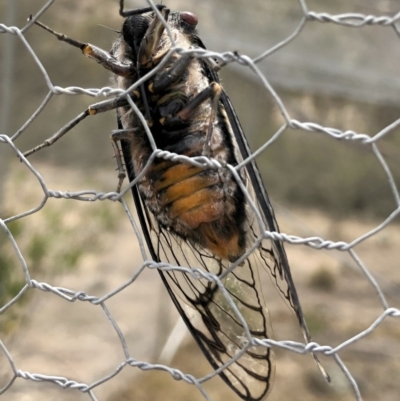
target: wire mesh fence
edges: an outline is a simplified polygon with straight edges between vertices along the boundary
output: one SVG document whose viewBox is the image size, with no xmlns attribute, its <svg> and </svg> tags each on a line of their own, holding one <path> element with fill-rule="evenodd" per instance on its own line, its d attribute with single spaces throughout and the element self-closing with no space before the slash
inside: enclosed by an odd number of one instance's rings
<svg viewBox="0 0 400 401">
<path fill-rule="evenodd" d="M 399 309 L 393 307 L 375 278 L 374 266 L 369 267 L 356 251 L 357 247 L 388 229 L 400 212 L 400 197 L 396 180 L 386 159 L 380 150 L 380 143 L 400 126 L 400 118 L 372 135 L 359 132 L 328 127 L 309 121 L 294 119 L 269 79 L 268 74 L 260 69 L 260 64 L 300 38 L 305 28 L 317 24 L 337 24 L 343 29 L 353 28 L 364 29 L 380 26 L 400 37 L 399 13 L 392 16 L 377 16 L 358 13 L 334 14 L 312 11 L 305 0 L 300 0 L 294 7 L 301 11 L 302 15 L 295 30 L 285 39 L 253 58 L 241 53 L 229 51 L 219 52 L 209 50 L 190 52 L 195 57 L 219 62 L 224 67 L 235 63 L 246 69 L 274 102 L 280 113 L 282 121 L 281 126 L 243 163 L 247 163 L 275 145 L 288 130 L 315 133 L 348 146 L 353 143 L 359 144 L 376 159 L 377 165 L 383 172 L 395 205 L 390 214 L 374 227 L 360 234 L 351 241 L 334 241 L 318 236 L 301 236 L 267 230 L 260 219 L 258 223 L 262 232 L 262 238 L 283 241 L 286 245 L 346 254 L 361 274 L 356 279 L 368 282 L 370 296 L 380 309 L 369 324 L 364 323 L 355 334 L 345 339 L 328 343 L 310 342 L 305 344 L 290 337 L 279 340 L 258 338 L 251 333 L 244 317 L 225 287 L 224 278 L 203 269 L 155 262 L 150 258 L 137 218 L 128 198 L 130 186 L 126 183 L 121 193 L 85 189 L 77 191 L 51 190 L 48 181 L 48 168 L 25 157 L 15 141 L 26 134 L 57 95 L 68 96 L 84 95 L 96 98 L 119 96 L 124 91 L 108 86 L 100 88 L 62 87 L 54 85 L 35 50 L 25 38 L 29 31 L 36 29 L 31 21 L 21 28 L 0 23 L 0 33 L 16 37 L 35 62 L 48 89 L 48 94 L 33 114 L 14 134 L 5 129 L 0 136 L 1 147 L 8 149 L 21 161 L 21 165 L 42 189 L 41 199 L 33 206 L 2 217 L 0 223 L 3 233 L 3 241 L 8 243 L 14 253 L 13 273 L 23 274 L 24 284 L 10 292 L 3 289 L 3 305 L 0 305 L 0 315 L 8 317 L 20 304 L 25 306 L 34 300 L 25 296 L 40 291 L 51 304 L 56 297 L 62 301 L 65 309 L 72 303 L 89 304 L 101 311 L 113 333 L 110 337 L 115 344 L 113 362 L 99 371 L 95 370 L 96 360 L 92 355 L 87 356 L 88 363 L 83 370 L 92 370 L 93 381 L 84 382 L 74 366 L 70 367 L 71 374 L 62 375 L 58 372 L 37 372 L 37 365 L 27 368 L 9 336 L 0 341 L 1 360 L 0 393 L 4 398 L 24 395 L 24 399 L 36 399 L 32 388 L 46 382 L 59 390 L 58 397 L 77 397 L 77 393 L 85 399 L 101 400 L 106 398 L 102 390 L 131 368 L 147 372 L 149 376 L 156 371 L 166 372 L 177 382 L 177 389 L 184 381 L 194 387 L 203 399 L 211 400 L 220 397 L 205 390 L 206 383 L 226 369 L 251 346 L 284 351 L 287 357 L 314 353 L 336 365 L 348 382 L 351 392 L 345 399 L 368 400 L 369 394 L 364 394 L 352 372 L 341 357 L 342 352 L 364 341 L 366 337 L 376 332 L 386 321 L 400 316 Z M 137 287 L 144 284 L 149 288 L 156 285 L 154 274 L 149 282 L 141 283 L 140 279 L 147 272 L 156 270 L 167 272 L 184 272 L 194 280 L 206 280 L 216 284 L 223 294 L 225 299 L 245 328 L 246 337 L 241 350 L 221 367 L 201 376 L 197 376 L 173 367 L 171 363 L 151 363 L 138 357 L 140 352 L 133 351 L 125 321 L 122 326 L 119 320 L 121 310 L 108 307 L 113 300 L 132 289 L 143 295 Z M 129 233 L 137 238 L 137 244 L 133 248 L 120 250 L 137 268 L 131 267 L 130 277 L 110 284 L 107 291 L 89 286 L 97 296 L 79 288 L 67 288 L 57 284 L 57 278 L 48 279 L 52 284 L 35 279 L 35 275 L 41 273 L 35 262 L 27 263 L 26 255 L 30 250 L 29 244 L 34 239 L 21 239 L 11 226 L 19 221 L 27 222 L 24 228 L 29 234 L 35 224 L 31 218 L 47 209 L 52 199 L 62 202 L 88 203 L 91 208 L 101 203 L 122 209 Z M 155 149 L 151 157 L 175 160 L 202 166 L 206 164 L 213 168 L 223 168 L 217 161 L 203 157 L 194 159 Z M 79 344 L 79 338 L 73 339 L 75 330 L 71 328 L 71 341 L 64 345 L 72 352 L 82 352 L 90 338 Z M 88 273 L 88 283 L 98 273 L 89 259 L 79 263 L 79 269 Z M 237 172 L 241 167 L 228 166 L 245 195 L 250 196 Z M 48 1 L 33 17 L 43 17 L 58 2 Z M 51 228 L 50 237 L 69 224 L 67 220 L 61 219 Z M 80 223 L 80 231 L 88 230 L 91 237 L 90 213 Z M 67 236 L 56 238 L 63 248 L 75 247 Z M 110 261 L 105 269 L 118 271 L 119 259 Z M 6 176 L 7 166 L 2 162 L 3 179 L 14 181 L 14 177 Z M 58 171 L 54 182 L 63 187 L 63 175 Z M 17 183 L 16 196 L 22 196 L 23 183 Z M 158 326 L 148 326 L 145 333 L 161 330 Z M 22 325 L 11 332 L 11 336 L 26 329 Z M 248 199 L 257 217 L 260 210 Z M 362 312 L 362 307 L 354 297 L 355 308 Z M 135 391 L 140 391 L 141 381 L 136 380 Z M 3 183 L 3 198 L 7 197 L 7 186 Z M 386 280 L 397 282 L 395 273 Z M 234 263 L 230 269 L 240 269 L 239 263 Z M 52 262 L 59 264 L 65 263 L 65 258 Z M 26 387 L 18 387 L 22 381 L 30 384 Z M 52 253 L 48 242 L 45 252 Z M 35 345 L 30 343 L 30 348 L 34 354 Z M 55 326 L 59 323 L 55 320 L 49 323 Z M 48 341 L 44 332 L 41 340 Z M 48 353 L 54 354 L 55 350 L 47 349 Z M 62 392 L 68 388 L 70 396 Z M 89 325 L 88 320 L 84 319 L 83 325 Z M 169 398 L 167 389 L 163 398 Z M 309 394 L 317 399 L 319 394 Z M 128 396 L 135 399 L 135 392 Z M 64 205 L 57 213 L 63 213 Z M 12 89 L 19 87 L 17 81 Z M 177 48 L 181 55 L 186 53 Z M 3 91 L 9 95 L 3 84 Z M 123 376 L 126 382 L 130 376 Z"/>
</svg>

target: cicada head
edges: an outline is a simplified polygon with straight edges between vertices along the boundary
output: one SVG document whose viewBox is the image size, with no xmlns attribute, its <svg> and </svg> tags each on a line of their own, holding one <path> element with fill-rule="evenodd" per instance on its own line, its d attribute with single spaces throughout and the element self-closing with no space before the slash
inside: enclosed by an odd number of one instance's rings
<svg viewBox="0 0 400 401">
<path fill-rule="evenodd" d="M 155 12 L 148 12 L 140 14 L 136 14 L 128 17 L 123 24 L 121 40 L 126 46 L 129 46 L 130 60 L 141 68 L 152 68 L 159 62 L 172 47 L 172 43 L 168 32 L 165 27 L 167 23 L 173 40 L 178 47 L 184 42 L 189 41 L 194 33 L 198 21 L 196 16 L 189 12 L 172 12 L 167 8 L 162 8 L 160 12 L 162 19 L 158 17 Z"/>
</svg>

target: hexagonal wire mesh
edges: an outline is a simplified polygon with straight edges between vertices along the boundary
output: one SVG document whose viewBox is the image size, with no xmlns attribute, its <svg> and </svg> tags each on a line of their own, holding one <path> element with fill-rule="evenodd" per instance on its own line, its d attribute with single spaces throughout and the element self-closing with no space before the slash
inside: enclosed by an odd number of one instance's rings
<svg viewBox="0 0 400 401">
<path fill-rule="evenodd" d="M 108 372 L 87 383 L 73 380 L 69 377 L 60 376 L 58 372 L 46 374 L 24 370 L 24 359 L 18 356 L 18 351 L 9 339 L 0 342 L 0 347 L 3 354 L 3 366 L 9 365 L 8 376 L 4 373 L 1 395 L 7 397 L 19 381 L 44 382 L 70 389 L 94 400 L 104 399 L 96 395 L 99 389 L 129 367 L 146 371 L 162 370 L 168 372 L 174 380 L 182 380 L 197 387 L 199 392 L 207 401 L 214 398 L 203 388 L 204 384 L 227 367 L 251 346 L 282 349 L 289 354 L 310 354 L 325 355 L 335 362 L 349 382 L 352 389 L 352 399 L 363 400 L 357 381 L 339 355 L 340 352 L 362 341 L 388 319 L 400 316 L 399 310 L 390 306 L 381 287 L 355 251 L 355 247 L 386 229 L 396 218 L 400 212 L 400 198 L 398 189 L 390 168 L 379 148 L 379 143 L 400 125 L 400 119 L 393 122 L 374 135 L 370 135 L 327 127 L 311 122 L 303 122 L 293 119 L 281 98 L 268 79 L 268 74 L 260 69 L 259 64 L 300 38 L 304 29 L 312 24 L 337 24 L 343 29 L 354 27 L 367 30 L 372 26 L 381 26 L 400 37 L 400 30 L 397 25 L 400 13 L 393 16 L 376 16 L 357 13 L 351 13 L 335 15 L 327 13 L 310 11 L 306 0 L 299 0 L 297 7 L 302 13 L 297 28 L 285 39 L 253 58 L 232 51 L 218 52 L 210 50 L 192 52 L 194 57 L 217 60 L 224 65 L 237 64 L 251 72 L 267 94 L 273 99 L 283 118 L 283 123 L 275 133 L 251 155 L 247 162 L 269 149 L 288 129 L 314 133 L 341 142 L 345 146 L 356 141 L 374 155 L 383 171 L 396 205 L 392 213 L 379 224 L 351 241 L 332 241 L 316 236 L 304 237 L 268 231 L 260 219 L 259 224 L 263 229 L 262 238 L 278 240 L 288 244 L 322 250 L 346 252 L 364 276 L 381 307 L 381 312 L 376 314 L 374 322 L 357 333 L 335 345 L 323 345 L 313 342 L 306 344 L 289 339 L 281 341 L 255 338 L 248 329 L 245 319 L 237 308 L 232 296 L 225 288 L 223 279 L 215 274 L 198 269 L 164 263 L 157 263 L 149 259 L 144 238 L 125 195 L 131 188 L 127 184 L 121 193 L 84 190 L 74 192 L 50 190 L 46 179 L 40 173 L 41 165 L 31 164 L 14 141 L 31 127 L 55 95 L 69 96 L 74 95 L 85 95 L 93 97 L 111 97 L 121 95 L 122 90 L 111 87 L 88 89 L 81 87 L 56 87 L 35 51 L 26 39 L 26 35 L 35 27 L 31 21 L 21 28 L 0 23 L 0 33 L 15 36 L 29 53 L 40 70 L 41 76 L 49 91 L 44 101 L 20 129 L 11 135 L 5 127 L 0 136 L 1 147 L 9 147 L 39 183 L 43 193 L 42 200 L 29 210 L 0 220 L 1 227 L 19 262 L 11 268 L 23 272 L 25 285 L 7 299 L 0 309 L 0 313 L 4 316 L 11 313 L 29 292 L 43 292 L 48 297 L 55 296 L 67 302 L 89 303 L 102 310 L 112 328 L 123 353 L 117 366 L 108 366 Z M 153 269 L 166 272 L 175 271 L 186 272 L 193 280 L 204 279 L 215 283 L 223 293 L 226 301 L 246 328 L 246 340 L 241 351 L 221 368 L 198 378 L 166 364 L 156 364 L 138 360 L 131 348 L 117 317 L 119 313 L 110 311 L 107 305 L 114 298 L 138 285 L 138 280 L 144 271 Z M 34 280 L 35 268 L 28 264 L 24 255 L 28 248 L 28 242 L 21 240 L 21 245 L 10 225 L 17 221 L 27 221 L 25 229 L 30 231 L 29 218 L 47 208 L 50 199 L 56 199 L 60 201 L 87 202 L 93 205 L 99 202 L 114 204 L 117 200 L 121 204 L 139 245 L 135 251 L 140 253 L 142 260 L 141 264 L 128 280 L 113 286 L 101 296 L 95 296 L 83 290 L 66 288 Z M 202 166 L 208 165 L 212 168 L 222 167 L 214 160 L 204 158 L 194 160 L 184 156 L 175 156 L 156 148 L 152 156 L 181 161 Z M 47 14 L 55 0 L 46 3 L 40 11 L 35 14 L 35 19 Z M 4 83 L 2 92 L 10 98 L 10 92 Z M 239 185 L 246 194 L 248 190 L 237 176 Z M 3 77 L 13 70 L 4 65 Z M 13 82 L 11 92 L 18 90 L 18 82 Z M 238 166 L 230 166 L 232 173 L 237 175 Z M 185 50 L 175 47 L 175 51 L 185 54 Z M 21 389 L 25 394 L 29 394 L 30 388 Z M 3 82 L 12 82 L 7 75 Z M 157 327 L 147 327 L 147 330 L 157 330 Z M 257 216 L 257 205 L 252 205 Z M 69 345 L 73 348 L 78 345 L 73 342 Z M 8 52 L 6 59 L 10 61 L 11 56 Z M 15 330 L 25 330 L 23 325 Z M 231 267 L 240 269 L 236 263 Z M 18 190 L 24 191 L 21 183 Z M 58 181 L 62 186 L 62 175 Z M 154 7 L 153 3 L 149 0 L 149 5 Z"/>
</svg>

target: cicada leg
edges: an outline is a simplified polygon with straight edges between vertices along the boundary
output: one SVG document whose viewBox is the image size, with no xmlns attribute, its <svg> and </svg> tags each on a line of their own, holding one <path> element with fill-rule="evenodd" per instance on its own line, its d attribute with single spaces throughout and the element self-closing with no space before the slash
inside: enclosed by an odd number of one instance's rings
<svg viewBox="0 0 400 401">
<path fill-rule="evenodd" d="M 201 104 L 208 100 L 212 99 L 212 105 L 210 114 L 208 118 L 208 125 L 207 134 L 204 147 L 204 155 L 210 155 L 210 149 L 213 130 L 213 125 L 222 89 L 221 85 L 213 81 L 208 87 L 203 90 L 174 115 L 162 118 L 160 122 L 166 126 L 178 126 L 183 124 L 191 118 L 198 109 Z"/>
<path fill-rule="evenodd" d="M 44 141 L 43 143 L 25 152 L 23 155 L 27 157 L 46 147 L 49 147 L 70 131 L 75 126 L 88 116 L 96 115 L 96 114 L 112 110 L 121 107 L 128 106 L 129 103 L 126 97 L 117 98 L 108 100 L 91 105 L 82 113 L 68 123 L 52 136 Z M 115 141 L 122 139 L 131 138 L 130 134 L 127 138 L 126 129 L 123 136 L 122 133 L 112 132 L 111 137 L 113 147 L 119 173 L 118 174 L 119 184 L 118 182 L 117 192 L 121 192 L 120 191 L 125 174 L 119 149 Z M 139 97 L 139 93 L 135 91 L 134 93 L 130 95 L 131 99 L 135 102 Z"/>
<path fill-rule="evenodd" d="M 57 32 L 45 25 L 39 21 L 35 21 L 35 24 L 39 26 L 53 35 L 57 37 L 58 40 L 65 42 L 75 47 L 79 48 L 86 57 L 96 60 L 103 67 L 117 75 L 125 77 L 130 77 L 134 78 L 136 75 L 136 68 L 133 63 L 124 63 L 117 60 L 111 53 L 91 44 L 82 42 L 71 38 L 64 34 Z"/>
<path fill-rule="evenodd" d="M 87 109 L 72 120 L 63 127 L 51 137 L 47 139 L 41 144 L 25 152 L 24 152 L 23 156 L 27 157 L 36 152 L 44 148 L 52 145 L 67 133 L 74 127 L 84 119 L 88 116 L 94 115 L 128 105 L 128 100 L 124 97 L 117 98 L 108 100 L 91 105 Z M 139 96 L 138 92 L 134 92 L 134 93 L 130 95 L 133 101 L 137 100 Z"/>
<path fill-rule="evenodd" d="M 134 134 L 137 129 L 136 128 L 126 129 L 113 130 L 111 134 L 111 141 L 114 152 L 115 158 L 117 163 L 118 175 L 119 180 L 116 192 L 120 193 L 122 185 L 125 178 L 126 178 L 126 174 L 122 158 L 121 150 L 118 144 L 121 140 L 128 140 L 130 143 Z"/>
</svg>

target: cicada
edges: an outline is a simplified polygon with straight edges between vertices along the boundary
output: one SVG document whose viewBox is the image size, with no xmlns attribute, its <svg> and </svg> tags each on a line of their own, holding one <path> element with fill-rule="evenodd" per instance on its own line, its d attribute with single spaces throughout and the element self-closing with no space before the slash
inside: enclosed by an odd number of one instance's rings
<svg viewBox="0 0 400 401">
<path fill-rule="evenodd" d="M 225 367 L 218 373 L 229 387 L 244 400 L 255 401 L 264 399 L 271 389 L 276 368 L 271 347 L 249 344 L 246 328 L 253 339 L 272 339 L 272 330 L 259 279 L 258 269 L 267 269 L 279 293 L 296 315 L 307 343 L 310 338 L 282 242 L 263 237 L 263 230 L 279 232 L 271 204 L 254 160 L 234 109 L 223 89 L 212 62 L 194 54 L 205 47 L 196 30 L 198 18 L 190 12 L 172 12 L 164 5 L 127 11 L 120 0 L 120 14 L 125 18 L 120 35 L 109 52 L 61 35 L 38 23 L 62 40 L 80 48 L 86 56 L 93 58 L 113 73 L 116 87 L 127 91 L 128 95 L 93 105 L 46 142 L 26 154 L 31 153 L 57 140 L 86 116 L 113 109 L 117 109 L 118 127 L 112 135 L 118 161 L 120 140 L 126 170 L 130 181 L 138 180 L 132 191 L 144 235 L 152 257 L 155 261 L 204 271 L 221 278 L 231 303 L 215 281 L 172 269 L 159 272 L 175 305 L 193 337 L 214 369 Z M 187 156 L 187 161 L 163 156 L 153 157 L 150 166 L 148 162 L 157 148 L 171 155 Z M 200 157 L 219 162 L 217 168 L 210 164 L 190 163 L 191 159 Z M 131 90 L 139 80 L 140 84 L 135 90 Z"/>
</svg>

